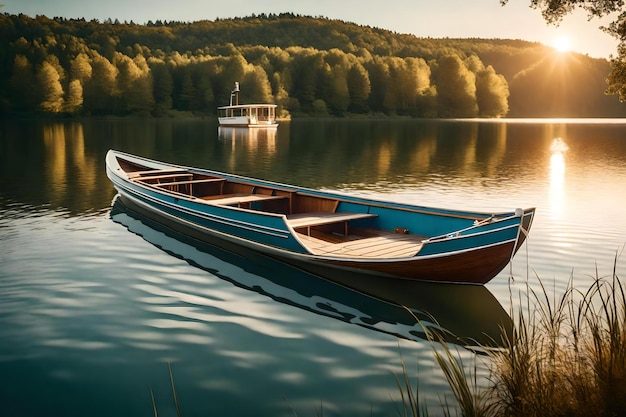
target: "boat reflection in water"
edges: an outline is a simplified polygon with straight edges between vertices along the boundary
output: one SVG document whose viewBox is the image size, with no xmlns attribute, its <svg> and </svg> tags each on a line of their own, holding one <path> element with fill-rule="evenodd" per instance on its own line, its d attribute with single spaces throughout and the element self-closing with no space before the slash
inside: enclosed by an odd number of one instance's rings
<svg viewBox="0 0 626 417">
<path fill-rule="evenodd" d="M 276 129 L 258 129 L 243 127 L 238 127 L 218 126 L 218 138 L 223 141 L 231 141 L 233 147 L 234 147 L 241 142 L 245 142 L 248 147 L 255 148 L 259 147 L 263 148 L 274 149 L 276 148 L 276 139 L 277 133 Z"/>
<path fill-rule="evenodd" d="M 426 339 L 424 328 L 436 332 L 449 342 L 469 347 L 498 345 L 501 341 L 502 329 L 511 330 L 511 319 L 497 300 L 484 286 L 432 283 L 371 276 L 364 274 L 334 271 L 332 276 L 318 276 L 298 269 L 253 251 L 217 240 L 214 245 L 198 241 L 153 221 L 125 205 L 116 197 L 110 214 L 111 219 L 160 249 L 235 285 L 267 296 L 279 302 L 284 303 L 322 315 L 410 340 Z"/>
</svg>

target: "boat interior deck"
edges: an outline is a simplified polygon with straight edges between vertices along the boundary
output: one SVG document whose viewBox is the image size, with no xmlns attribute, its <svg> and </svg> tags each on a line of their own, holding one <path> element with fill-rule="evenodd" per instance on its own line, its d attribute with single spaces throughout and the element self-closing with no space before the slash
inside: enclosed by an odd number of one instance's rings
<svg viewBox="0 0 626 417">
<path fill-rule="evenodd" d="M 337 211 L 340 202 L 336 199 L 319 197 L 279 188 L 260 186 L 192 172 L 183 169 L 153 170 L 128 164 L 120 159 L 120 164 L 131 180 L 176 195 L 193 198 L 212 205 L 223 205 L 286 215 L 288 224 L 295 230 L 300 241 L 307 246 L 313 254 L 347 257 L 372 258 L 400 258 L 413 256 L 422 248 L 422 240 L 427 237 L 400 231 L 389 231 L 372 228 L 357 227 L 356 221 L 376 218 L 376 214 Z"/>
<path fill-rule="evenodd" d="M 358 229 L 354 228 L 348 236 L 315 231 L 310 234 L 298 233 L 300 240 L 316 255 L 328 255 L 344 257 L 365 258 L 398 258 L 411 257 L 418 253 L 422 246 L 422 241 L 427 237 L 413 234 L 401 234 L 375 229 Z"/>
</svg>

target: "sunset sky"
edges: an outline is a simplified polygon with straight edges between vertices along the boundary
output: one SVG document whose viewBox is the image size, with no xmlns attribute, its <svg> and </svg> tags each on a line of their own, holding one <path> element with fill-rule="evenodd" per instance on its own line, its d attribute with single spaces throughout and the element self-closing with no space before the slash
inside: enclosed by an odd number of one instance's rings
<svg viewBox="0 0 626 417">
<path fill-rule="evenodd" d="M 530 0 L 509 0 L 509 5 L 501 6 L 499 0 L 317 0 L 230 0 L 226 1 L 188 0 L 0 0 L 3 6 L 0 11 L 11 14 L 42 15 L 53 17 L 96 19 L 103 21 L 108 18 L 144 24 L 150 20 L 181 21 L 214 20 L 218 18 L 243 17 L 253 14 L 290 12 L 303 15 L 328 17 L 403 33 L 414 34 L 421 37 L 484 38 L 520 39 L 539 42 L 564 49 L 568 49 L 595 57 L 608 58 L 611 54 L 616 55 L 617 41 L 599 29 L 602 24 L 606 25 L 610 20 L 588 20 L 584 12 L 578 11 L 566 18 L 559 27 L 549 26 L 543 20 L 540 11 L 529 8 Z"/>
</svg>

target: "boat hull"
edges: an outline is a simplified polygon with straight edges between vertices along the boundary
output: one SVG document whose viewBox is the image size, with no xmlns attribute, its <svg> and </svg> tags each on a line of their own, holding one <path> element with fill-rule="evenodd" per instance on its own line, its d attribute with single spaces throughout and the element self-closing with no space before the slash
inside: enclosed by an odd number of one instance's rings
<svg viewBox="0 0 626 417">
<path fill-rule="evenodd" d="M 482 226 L 472 233 L 458 232 L 459 236 L 440 236 L 427 240 L 417 255 L 400 258 L 356 258 L 336 256 L 325 256 L 309 252 L 292 228 L 285 224 L 285 216 L 256 213 L 251 210 L 243 210 L 200 203 L 143 187 L 119 174 L 120 168 L 112 167 L 107 156 L 107 173 L 116 188 L 123 203 L 139 213 L 172 229 L 204 242 L 214 244 L 219 239 L 246 247 L 316 274 L 332 275 L 333 271 L 357 271 L 373 275 L 423 281 L 485 284 L 503 270 L 525 240 L 534 215 L 534 209 L 529 209 L 498 222 Z M 354 206 L 365 201 L 369 211 L 384 213 L 392 208 L 375 206 L 371 200 L 356 200 L 344 203 Z M 169 165 L 154 165 L 159 168 Z"/>
<path fill-rule="evenodd" d="M 217 119 L 220 125 L 220 126 L 231 127 L 259 128 L 265 128 L 270 129 L 278 127 L 278 123 L 271 121 L 272 122 L 255 121 L 251 120 L 247 117 L 221 117 Z"/>
<path fill-rule="evenodd" d="M 390 262 L 363 262 L 328 260 L 323 260 L 315 262 L 299 263 L 294 259 L 294 263 L 311 272 L 323 273 L 328 274 L 328 267 L 333 268 L 358 270 L 372 274 L 403 277 L 408 279 L 415 278 L 423 281 L 442 282 L 460 282 L 470 284 L 485 284 L 496 276 L 509 263 L 511 254 L 514 247 L 514 241 L 502 244 L 475 249 L 453 254 L 448 254 L 443 262 L 441 257 L 415 258 Z"/>
</svg>

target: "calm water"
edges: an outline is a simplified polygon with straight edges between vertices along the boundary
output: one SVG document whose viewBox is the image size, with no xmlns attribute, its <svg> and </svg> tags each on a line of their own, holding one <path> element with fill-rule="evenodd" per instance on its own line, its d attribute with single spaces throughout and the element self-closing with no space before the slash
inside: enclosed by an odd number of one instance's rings
<svg viewBox="0 0 626 417">
<path fill-rule="evenodd" d="M 464 121 L 295 121 L 282 124 L 276 133 L 219 130 L 212 120 L 92 120 L 83 122 L 1 122 L 0 133 L 0 414 L 10 416 L 64 415 L 71 416 L 153 415 L 150 388 L 161 416 L 176 415 L 167 366 L 171 363 L 182 412 L 185 416 L 234 415 L 277 416 L 395 416 L 401 400 L 393 374 L 400 372 L 400 351 L 413 377 L 419 374 L 420 388 L 436 404 L 448 391 L 419 327 L 395 304 L 369 297 L 254 255 L 199 245 L 166 231 L 114 203 L 115 193 L 104 172 L 104 154 L 110 148 L 186 165 L 205 167 L 315 188 L 334 189 L 418 204 L 490 211 L 535 206 L 538 210 L 529 240 L 510 266 L 485 287 L 467 288 L 418 285 L 389 292 L 414 308 L 433 311 L 444 327 L 467 337 L 494 330 L 496 318 L 510 310 L 510 293 L 537 286 L 537 275 L 558 295 L 572 276 L 576 286 L 585 289 L 595 275 L 609 276 L 626 241 L 626 121 L 521 121 L 484 122 Z M 626 254 L 617 260 L 617 275 L 626 276 Z M 431 416 L 442 412 L 431 406 Z"/>
</svg>

